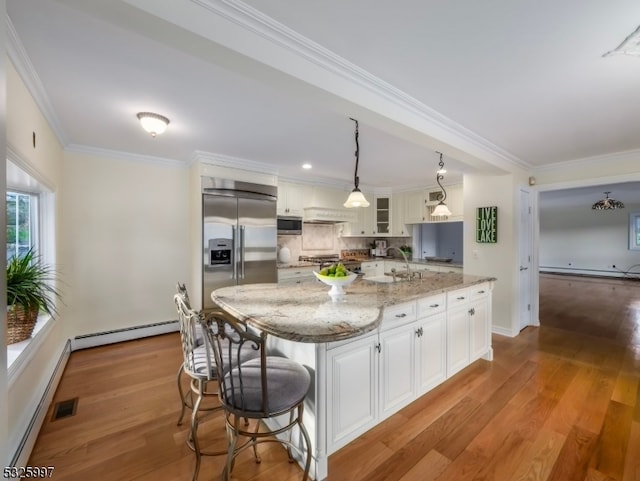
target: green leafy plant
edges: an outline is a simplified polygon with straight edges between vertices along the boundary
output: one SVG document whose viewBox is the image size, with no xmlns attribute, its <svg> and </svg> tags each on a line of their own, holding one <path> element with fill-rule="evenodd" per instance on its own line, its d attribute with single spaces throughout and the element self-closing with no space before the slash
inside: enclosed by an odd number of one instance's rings
<svg viewBox="0 0 640 481">
<path fill-rule="evenodd" d="M 13 256 L 7 263 L 6 275 L 7 281 L 7 306 L 20 306 L 25 311 L 44 311 L 51 315 L 57 314 L 54 300 L 61 297 L 60 291 L 54 287 L 53 282 L 56 278 L 56 272 L 52 267 L 43 263 L 40 255 L 36 254 L 33 247 L 22 256 Z"/>
</svg>

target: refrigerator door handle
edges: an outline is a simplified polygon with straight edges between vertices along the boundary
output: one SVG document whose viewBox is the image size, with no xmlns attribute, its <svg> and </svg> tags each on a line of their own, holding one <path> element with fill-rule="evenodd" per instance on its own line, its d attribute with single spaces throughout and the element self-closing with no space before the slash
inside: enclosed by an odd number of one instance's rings
<svg viewBox="0 0 640 481">
<path fill-rule="evenodd" d="M 238 278 L 237 273 L 236 250 L 237 228 L 234 226 L 232 226 L 232 244 L 233 248 L 232 253 L 232 264 L 233 266 L 232 279 L 236 279 Z"/>
<path fill-rule="evenodd" d="M 245 226 L 240 224 L 240 271 L 239 278 L 243 279 L 245 276 L 245 258 L 244 260 L 245 252 Z"/>
</svg>

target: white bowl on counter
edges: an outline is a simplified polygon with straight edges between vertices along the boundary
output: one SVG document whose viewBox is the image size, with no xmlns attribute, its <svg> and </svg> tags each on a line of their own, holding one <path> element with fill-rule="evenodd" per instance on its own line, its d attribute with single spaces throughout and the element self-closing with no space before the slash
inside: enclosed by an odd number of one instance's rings
<svg viewBox="0 0 640 481">
<path fill-rule="evenodd" d="M 337 296 L 344 295 L 343 287 L 348 285 L 352 283 L 358 276 L 356 273 L 348 272 L 346 276 L 338 277 L 328 276 L 322 275 L 315 271 L 313 272 L 316 278 L 325 284 L 331 286 L 331 289 L 327 292 L 331 296 Z"/>
</svg>

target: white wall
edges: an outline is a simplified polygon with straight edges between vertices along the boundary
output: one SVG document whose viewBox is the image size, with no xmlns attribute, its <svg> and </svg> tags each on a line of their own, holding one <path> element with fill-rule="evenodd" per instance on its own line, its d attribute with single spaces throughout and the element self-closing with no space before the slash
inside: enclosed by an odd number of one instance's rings
<svg viewBox="0 0 640 481">
<path fill-rule="evenodd" d="M 591 210 L 590 206 L 576 207 L 565 207 L 559 205 L 553 208 L 540 209 L 539 214 L 540 229 L 539 262 L 541 271 L 571 272 L 598 275 L 606 275 L 621 276 L 635 264 L 634 272 L 640 273 L 640 251 L 629 251 L 628 246 L 629 236 L 628 225 L 630 212 L 640 212 L 640 205 L 627 204 L 625 209 L 606 211 Z"/>
<path fill-rule="evenodd" d="M 464 222 L 464 274 L 491 276 L 496 278 L 493 294 L 493 331 L 510 336 L 518 334 L 520 321 L 518 315 L 520 298 L 517 275 L 518 269 L 518 187 L 527 183 L 527 173 L 490 176 L 486 175 L 470 174 L 464 176 L 464 218 L 469 220 Z M 498 238 L 495 244 L 476 243 L 476 208 L 489 206 L 498 206 Z"/>
<path fill-rule="evenodd" d="M 64 176 L 61 267 L 67 284 L 65 336 L 71 338 L 78 335 L 95 333 L 176 319 L 173 297 L 176 282 L 188 280 L 190 271 L 189 257 L 190 219 L 188 189 L 188 171 L 183 167 L 147 162 L 132 161 L 74 152 L 65 152 Z"/>
</svg>

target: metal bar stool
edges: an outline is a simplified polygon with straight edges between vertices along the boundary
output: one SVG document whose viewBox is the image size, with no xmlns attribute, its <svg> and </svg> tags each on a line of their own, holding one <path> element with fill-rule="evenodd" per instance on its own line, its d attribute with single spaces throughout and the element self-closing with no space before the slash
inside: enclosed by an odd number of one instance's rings
<svg viewBox="0 0 640 481">
<path fill-rule="evenodd" d="M 206 315 L 204 333 L 209 342 L 204 342 L 207 349 L 212 348 L 218 375 L 218 395 L 225 413 L 228 441 L 227 460 L 222 475 L 224 481 L 229 481 L 236 456 L 246 448 L 252 447 L 257 464 L 261 462 L 257 449 L 258 443 L 277 442 L 286 446 L 290 462 L 294 461 L 292 449 L 296 449 L 306 461 L 302 481 L 308 480 L 311 460 L 311 442 L 302 421 L 304 400 L 310 387 L 311 378 L 309 372 L 300 364 L 285 357 L 267 356 L 265 345 L 267 334 L 259 333 L 222 311 L 214 311 Z M 288 424 L 271 430 L 261 421 L 288 414 Z M 297 425 L 305 446 L 301 448 L 291 441 L 292 432 Z M 241 418 L 257 420 L 255 428 L 251 431 L 246 424 L 240 422 Z M 248 348 L 259 356 L 248 360 L 240 354 Z M 246 442 L 237 445 L 240 436 L 249 438 Z M 280 439 L 276 436 L 288 432 L 288 439 Z"/>
</svg>

